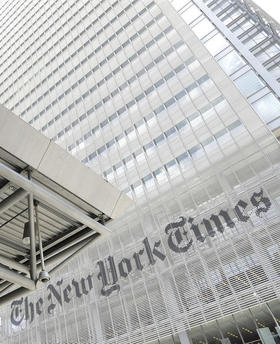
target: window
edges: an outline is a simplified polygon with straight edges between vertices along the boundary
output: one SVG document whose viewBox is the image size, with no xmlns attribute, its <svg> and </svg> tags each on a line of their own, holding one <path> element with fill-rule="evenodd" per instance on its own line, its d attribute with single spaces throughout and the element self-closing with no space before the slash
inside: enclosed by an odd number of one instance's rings
<svg viewBox="0 0 280 344">
<path fill-rule="evenodd" d="M 243 95 L 247 97 L 264 87 L 264 85 L 254 71 L 251 70 L 241 76 L 234 81 L 237 86 Z"/>
<path fill-rule="evenodd" d="M 167 170 L 170 177 L 172 178 L 178 175 L 179 173 L 180 175 L 180 172 L 177 165 L 175 160 L 172 160 L 165 165 L 166 169 Z"/>
<path fill-rule="evenodd" d="M 189 161 L 189 157 L 187 153 L 186 152 L 182 154 L 177 157 L 177 161 L 181 168 L 184 169 L 187 167 Z"/>
<path fill-rule="evenodd" d="M 165 172 L 163 168 L 161 168 L 157 169 L 157 170 L 153 172 L 153 174 L 159 184 L 163 184 L 164 183 L 168 180 Z"/>
<path fill-rule="evenodd" d="M 132 156 L 129 156 L 123 160 L 124 163 L 127 169 L 129 169 L 133 167 L 134 165 L 134 164 Z"/>
<path fill-rule="evenodd" d="M 121 134 L 117 136 L 116 139 L 120 147 L 123 147 L 126 143 L 126 142 L 125 138 L 123 134 Z"/>
<path fill-rule="evenodd" d="M 201 11 L 199 10 L 197 6 L 193 5 L 187 9 L 182 15 L 182 17 L 187 24 L 190 24 L 192 22 L 201 15 Z"/>
<path fill-rule="evenodd" d="M 123 165 L 122 162 L 121 162 L 117 163 L 117 164 L 113 166 L 113 170 L 114 169 L 116 174 L 120 177 L 121 176 L 125 173 L 125 170 Z"/>
<path fill-rule="evenodd" d="M 203 152 L 201 147 L 199 143 L 198 145 L 195 146 L 190 149 L 189 152 L 190 156 L 194 159 L 199 158 Z"/>
<path fill-rule="evenodd" d="M 101 154 L 105 153 L 106 149 L 106 146 L 105 145 L 101 147 L 97 150 L 97 151 L 100 156 Z"/>
<path fill-rule="evenodd" d="M 187 91 L 183 90 L 180 92 L 175 96 L 176 100 L 178 100 L 185 96 L 186 94 L 186 92 Z"/>
<path fill-rule="evenodd" d="M 244 60 L 240 57 L 236 51 L 231 51 L 231 52 L 222 58 L 218 61 L 220 65 L 227 74 L 230 75 L 245 65 L 245 64 Z"/>
<path fill-rule="evenodd" d="M 176 127 L 178 131 L 180 131 L 184 129 L 187 125 L 187 121 L 185 120 L 183 120 L 177 124 Z"/>
<path fill-rule="evenodd" d="M 151 154 L 154 150 L 154 146 L 153 142 L 151 142 L 147 144 L 144 146 L 144 149 L 147 155 Z"/>
<path fill-rule="evenodd" d="M 152 116 L 146 116 L 150 118 L 146 118 L 146 121 L 148 126 L 151 127 L 155 125 L 156 125 L 156 120 L 155 116 L 152 115 L 154 114 L 149 114 Z"/>
<path fill-rule="evenodd" d="M 228 126 L 228 130 L 231 131 L 237 128 L 242 125 L 240 121 L 238 120 L 237 120 Z"/>
<path fill-rule="evenodd" d="M 113 171 L 111 167 L 110 169 L 105 172 L 104 174 L 105 178 L 109 181 L 112 181 L 114 178 Z"/>
<path fill-rule="evenodd" d="M 280 117 L 280 104 L 279 102 L 273 94 L 270 93 L 258 100 L 254 103 L 252 104 L 253 106 L 256 111 L 264 121 L 266 123 L 268 123 L 272 121 L 278 117 Z"/>
<path fill-rule="evenodd" d="M 143 195 L 144 193 L 144 188 L 141 182 L 142 181 L 137 181 L 134 185 L 133 183 L 133 187 L 136 197 L 139 197 Z"/>
<path fill-rule="evenodd" d="M 143 178 L 143 182 L 147 190 L 150 190 L 154 188 L 155 186 L 154 178 L 153 178 L 152 174 L 151 174 L 147 175 L 147 176 Z"/>
<path fill-rule="evenodd" d="M 128 128 L 125 132 L 125 133 L 127 136 L 129 140 L 133 140 L 136 136 L 136 133 L 134 129 L 132 128 L 134 127 L 132 127 Z"/>
<path fill-rule="evenodd" d="M 182 0 L 174 0 L 172 3 L 172 4 L 177 11 L 179 11 L 185 4 L 184 0 L 182 3 Z"/>
<path fill-rule="evenodd" d="M 91 153 L 88 157 L 89 160 L 91 160 L 95 158 L 96 158 L 97 155 L 96 152 L 92 152 L 94 153 Z"/>
<path fill-rule="evenodd" d="M 209 20 L 205 18 L 192 28 L 192 29 L 198 38 L 200 39 L 204 37 L 209 33 L 215 29 L 215 28 Z"/>
<path fill-rule="evenodd" d="M 108 149 L 114 145 L 115 143 L 114 139 L 113 139 L 106 144 L 107 149 Z"/>
<path fill-rule="evenodd" d="M 144 133 L 146 130 L 145 123 L 144 125 L 144 120 L 142 120 L 138 121 L 135 125 L 135 126 L 137 130 L 140 135 Z"/>
<path fill-rule="evenodd" d="M 140 149 L 133 154 L 135 159 L 136 159 L 137 163 L 140 164 L 145 160 L 145 156 L 143 151 Z"/>
<path fill-rule="evenodd" d="M 158 146 L 159 146 L 164 143 L 164 136 L 162 133 L 161 135 L 154 139 L 154 143 Z"/>
<path fill-rule="evenodd" d="M 204 44 L 205 46 L 212 55 L 214 56 L 216 55 L 227 47 L 229 44 L 225 38 L 219 33 L 218 33 Z"/>
</svg>

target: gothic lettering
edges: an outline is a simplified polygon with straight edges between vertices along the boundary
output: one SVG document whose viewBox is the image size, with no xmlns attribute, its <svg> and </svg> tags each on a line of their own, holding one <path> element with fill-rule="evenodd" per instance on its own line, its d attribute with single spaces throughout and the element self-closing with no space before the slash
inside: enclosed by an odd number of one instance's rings
<svg viewBox="0 0 280 344">
<path fill-rule="evenodd" d="M 52 302 L 52 296 L 54 296 L 55 300 L 58 301 L 61 306 L 62 306 L 62 299 L 61 295 L 52 284 L 49 284 L 47 287 L 47 288 L 50 292 L 47 297 L 50 302 L 51 302 L 48 308 L 48 312 L 50 315 L 56 306 L 56 304 Z M 60 279 L 62 280 L 56 282 L 57 286 L 60 287 L 63 282 L 63 279 Z"/>
<path fill-rule="evenodd" d="M 11 323 L 16 326 L 19 326 L 21 323 L 24 317 L 22 305 L 23 303 L 23 296 L 21 299 L 13 301 L 11 305 L 12 310 L 11 313 Z"/>
<path fill-rule="evenodd" d="M 205 226 L 207 233 L 210 237 L 214 237 L 215 236 L 215 232 L 209 220 L 205 219 L 203 219 L 202 222 L 203 225 Z"/>
<path fill-rule="evenodd" d="M 195 236 L 198 241 L 203 242 L 205 241 L 205 236 L 202 235 L 199 228 L 197 224 L 193 224 L 194 219 L 191 217 L 189 217 L 188 222 L 189 223 L 191 224 L 190 229 L 194 232 Z"/>
<path fill-rule="evenodd" d="M 194 218 L 190 217 L 187 219 L 181 216 L 177 222 L 169 223 L 165 228 L 165 233 L 168 237 L 167 238 L 168 247 L 175 253 L 187 252 L 193 243 L 193 238 L 188 239 L 189 232 L 185 227 L 188 222 L 189 230 L 193 232 L 195 239 L 200 242 L 204 242 L 207 236 L 214 237 L 217 232 L 223 233 L 226 227 L 233 228 L 235 225 L 230 216 L 229 211 L 221 210 L 218 215 L 213 214 L 207 218 L 203 218 L 201 224 L 205 227 L 207 235 L 203 234 L 200 230 L 199 225 L 194 223 Z M 78 281 L 73 278 L 70 284 L 62 289 L 63 279 L 57 281 L 55 285 L 50 284 L 46 287 L 49 292 L 47 296 L 49 303 L 47 310 L 51 315 L 58 303 L 61 307 L 65 303 L 69 303 L 73 297 L 81 298 L 84 295 L 88 295 L 94 286 L 94 276 L 91 272 L 87 277 L 83 277 Z M 135 262 L 136 269 L 142 271 L 144 266 L 141 260 L 146 253 L 149 265 L 155 265 L 158 259 L 162 261 L 166 260 L 166 255 L 161 248 L 161 240 L 155 241 L 152 246 L 149 240 L 147 236 L 142 242 L 144 247 L 133 254 L 131 258 L 122 258 L 117 264 L 120 277 L 126 278 L 132 271 L 133 267 L 131 259 Z M 11 303 L 11 323 L 18 327 L 24 319 L 32 323 L 36 315 L 42 315 L 44 302 L 41 297 L 34 303 L 29 301 L 28 297 L 16 300 Z M 106 260 L 97 262 L 99 272 L 96 278 L 102 282 L 101 295 L 105 296 L 109 296 L 115 291 L 120 291 L 120 286 L 118 282 L 119 278 L 114 258 L 109 255 Z M 250 199 L 251 203 L 255 208 L 255 212 L 257 216 L 267 212 L 271 207 L 272 204 L 269 198 L 264 196 L 262 188 L 259 192 L 254 192 Z M 241 222 L 247 222 L 250 218 L 246 211 L 249 204 L 242 200 L 239 200 L 233 210 L 237 216 L 237 220 Z"/>
<path fill-rule="evenodd" d="M 43 299 L 41 298 L 40 297 L 36 303 L 36 312 L 39 316 L 42 312 Z"/>
<path fill-rule="evenodd" d="M 107 277 L 105 266 L 103 261 L 98 261 L 97 264 L 99 266 L 99 270 L 100 270 L 98 275 L 97 278 L 102 281 L 103 287 L 102 285 L 101 294 L 104 296 L 109 296 L 112 292 L 116 290 L 120 290 L 120 287 L 118 283 L 117 285 L 118 278 L 114 261 L 113 257 L 109 256 L 108 258 L 109 264 L 108 275 Z M 111 275 L 110 277 L 109 273 L 110 271 Z M 108 282 L 110 278 L 111 282 Z"/>
<path fill-rule="evenodd" d="M 149 242 L 147 236 L 143 241 L 146 251 L 149 261 L 150 265 L 154 265 L 156 262 L 154 256 L 158 258 L 163 261 L 166 257 L 164 254 L 157 249 L 161 244 L 161 242 L 160 240 L 154 243 L 154 245 L 153 250 L 152 250 Z"/>
<path fill-rule="evenodd" d="M 34 319 L 34 305 L 31 301 L 30 303 L 27 296 L 24 301 L 25 305 L 25 317 L 26 321 L 30 320 L 30 324 Z"/>
<path fill-rule="evenodd" d="M 73 279 L 72 281 L 72 285 L 73 285 L 75 289 L 76 297 L 80 298 L 82 295 L 81 291 L 80 293 L 79 283 Z"/>
<path fill-rule="evenodd" d="M 126 258 L 123 258 L 119 264 L 119 271 L 121 276 L 125 278 L 125 276 L 126 278 L 131 271 L 132 271 L 132 268 L 130 260 Z"/>
<path fill-rule="evenodd" d="M 271 202 L 269 198 L 263 196 L 263 189 L 261 189 L 261 191 L 259 193 L 255 192 L 250 199 L 253 206 L 257 208 L 255 214 L 260 217 L 261 213 L 265 213 L 269 210 L 271 206 Z"/>
<path fill-rule="evenodd" d="M 72 289 L 70 285 L 67 285 L 65 289 L 63 291 L 64 300 L 67 304 L 68 303 L 71 301 L 71 297 L 69 297 L 69 293 L 70 294 Z"/>
<path fill-rule="evenodd" d="M 187 232 L 184 228 L 185 223 L 186 225 L 186 220 L 184 217 L 180 217 L 182 221 L 180 221 L 173 223 L 168 224 L 165 229 L 165 234 L 169 234 L 168 241 L 168 245 L 171 250 L 177 253 L 183 252 L 187 252 L 188 250 L 191 246 L 193 242 L 193 240 L 188 240 L 187 233 Z M 186 242 L 187 240 L 187 244 L 181 245 L 181 244 Z"/>
<path fill-rule="evenodd" d="M 237 216 L 239 221 L 243 222 L 247 222 L 249 220 L 249 216 L 245 215 L 244 212 L 245 209 L 248 205 L 245 201 L 241 200 L 239 200 L 234 209 L 235 212 Z"/>
<path fill-rule="evenodd" d="M 144 249 L 142 249 L 137 253 L 136 251 L 133 255 L 134 261 L 135 259 L 136 266 L 138 270 L 142 271 L 144 267 L 142 263 L 141 264 L 140 255 L 143 255 L 144 251 Z"/>
<path fill-rule="evenodd" d="M 82 293 L 85 295 L 87 295 L 89 291 L 86 289 L 86 280 L 85 278 L 81 278 L 81 285 Z M 92 289 L 92 287 L 91 289 L 89 285 L 89 290 Z M 92 283 L 90 280 L 91 284 L 92 286 Z"/>
<path fill-rule="evenodd" d="M 89 274 L 86 279 L 88 283 L 89 289 L 89 290 L 93 289 L 93 274 Z"/>
</svg>

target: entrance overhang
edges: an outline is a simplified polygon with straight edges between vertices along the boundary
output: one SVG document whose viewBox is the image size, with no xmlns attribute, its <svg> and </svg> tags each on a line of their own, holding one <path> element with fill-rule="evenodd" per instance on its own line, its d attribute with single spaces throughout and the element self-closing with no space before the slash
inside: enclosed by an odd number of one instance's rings
<svg viewBox="0 0 280 344">
<path fill-rule="evenodd" d="M 132 205 L 132 201 L 125 195 L 48 138 L 44 136 L 4 107 L 0 105 L 0 305 L 10 301 L 13 297 L 18 297 L 38 288 L 40 276 L 50 277 L 48 273 L 40 275 L 42 270 L 49 269 L 56 271 L 82 250 L 93 244 L 99 239 L 107 235 L 112 231 L 106 226 L 109 221 L 122 215 L 127 208 Z M 29 245 L 24 244 L 23 239 L 24 227 L 28 232 Z"/>
</svg>

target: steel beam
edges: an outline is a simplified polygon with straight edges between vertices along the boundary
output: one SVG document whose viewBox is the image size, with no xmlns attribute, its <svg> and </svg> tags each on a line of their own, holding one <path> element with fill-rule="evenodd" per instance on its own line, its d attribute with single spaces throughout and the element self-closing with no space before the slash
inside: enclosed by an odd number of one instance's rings
<svg viewBox="0 0 280 344">
<path fill-rule="evenodd" d="M 6 304 L 10 303 L 15 300 L 26 295 L 30 294 L 32 291 L 26 288 L 22 287 L 17 289 L 13 291 L 12 291 L 6 295 L 2 297 L 0 297 L 0 306 L 2 306 Z"/>
<path fill-rule="evenodd" d="M 10 240 L 6 239 L 4 239 L 0 237 L 0 245 L 6 246 L 8 251 L 12 252 L 16 252 L 17 255 L 20 255 L 25 256 L 28 252 L 28 250 L 26 248 L 22 247 Z"/>
<path fill-rule="evenodd" d="M 27 191 L 33 194 L 35 198 L 43 202 L 47 203 L 50 207 L 58 210 L 69 217 L 85 225 L 94 230 L 103 234 L 107 234 L 111 232 L 110 229 L 91 218 L 81 210 L 74 206 L 69 202 L 51 192 L 44 187 L 39 185 L 19 174 L 15 171 L 0 162 L 0 174 L 1 176 Z"/>
<path fill-rule="evenodd" d="M 57 263 L 60 264 L 63 259 L 67 258 L 75 253 L 76 251 L 81 249 L 85 244 L 86 243 L 90 242 L 92 243 L 96 241 L 100 236 L 98 233 L 94 233 L 90 238 L 85 239 L 85 240 L 74 245 L 57 254 L 53 256 L 48 259 L 45 256 L 45 264 L 46 268 L 48 268 L 52 265 Z"/>
<path fill-rule="evenodd" d="M 17 203 L 23 198 L 27 195 L 28 192 L 26 190 L 22 189 L 18 189 L 18 190 L 9 196 L 4 199 L 0 204 L 0 214 L 1 214 L 6 211 L 11 207 Z"/>
<path fill-rule="evenodd" d="M 64 267 L 67 262 L 68 264 L 70 260 L 76 257 L 76 255 L 80 253 L 86 249 L 94 243 L 95 243 L 98 238 L 102 237 L 96 233 L 93 238 L 90 239 L 85 242 L 77 244 L 75 247 L 71 247 L 71 248 L 61 253 L 59 258 L 61 259 L 63 255 L 67 255 L 68 253 L 68 258 L 67 258 L 61 262 L 49 272 L 51 276 L 60 269 Z M 11 302 L 20 297 L 30 294 L 32 290 L 22 287 L 12 291 L 5 295 L 0 297 L 0 306 L 2 306 Z M 50 262 L 49 260 L 49 263 L 53 264 L 54 262 L 55 261 Z M 48 264 L 48 262 L 46 262 L 46 267 Z M 75 248 L 76 250 L 73 249 Z"/>
<path fill-rule="evenodd" d="M 41 233 L 40 228 L 39 220 L 38 203 L 40 202 L 35 201 L 34 207 L 35 211 L 36 223 L 36 231 L 37 233 L 39 246 L 40 256 L 42 271 L 44 271 L 45 270 L 44 259 L 42 243 Z M 35 254 L 36 256 L 36 253 Z"/>
<path fill-rule="evenodd" d="M 26 288 L 30 290 L 35 290 L 35 282 L 28 278 L 18 273 L 11 270 L 4 266 L 5 265 L 0 264 L 0 278 L 7 281 L 11 282 L 22 287 Z"/>
<path fill-rule="evenodd" d="M 87 247 L 91 244 L 96 241 L 96 239 L 101 236 L 95 233 L 92 237 L 79 243 L 52 257 L 45 262 L 45 267 L 48 268 L 52 266 L 54 270 L 52 273 L 58 269 L 62 268 L 61 264 L 63 263 L 63 267 L 65 263 L 70 261 L 75 255 L 76 257 L 76 252 L 81 252 L 85 245 Z M 6 281 L 1 284 L 0 285 L 0 304 L 1 306 L 1 301 L 4 296 L 11 293 L 16 292 L 16 290 L 12 290 L 15 288 L 15 285 L 10 283 Z M 41 270 L 40 266 L 38 264 L 37 269 L 38 274 Z M 60 265 L 58 266 L 60 267 L 53 266 L 56 264 Z"/>
<path fill-rule="evenodd" d="M 2 292 L 12 285 L 13 285 L 11 282 L 5 281 L 1 283 L 0 286 L 0 297 L 2 294 Z"/>
<path fill-rule="evenodd" d="M 29 224 L 30 244 L 30 273 L 31 279 L 35 282 L 37 278 L 36 259 L 36 239 L 35 235 L 34 214 L 34 204 L 33 193 L 30 192 L 28 195 L 28 208 Z M 32 172 L 28 171 L 28 176 L 30 182 L 31 180 L 31 173 Z"/>
<path fill-rule="evenodd" d="M 16 261 L 12 259 L 6 257 L 2 255 L 0 255 L 0 264 L 2 264 L 10 268 L 10 269 L 14 269 L 21 272 L 28 274 L 29 272 L 29 270 L 27 266 Z"/>
<path fill-rule="evenodd" d="M 62 252 L 84 240 L 92 236 L 97 233 L 95 231 L 95 234 L 92 230 L 81 235 L 70 241 L 69 240 L 65 240 L 65 243 L 58 245 L 60 247 L 54 248 L 54 250 L 53 251 L 44 255 L 45 260 L 46 260 Z M 71 237 L 70 238 L 71 240 Z"/>
<path fill-rule="evenodd" d="M 62 261 L 57 265 L 49 272 L 50 274 L 51 275 L 58 271 L 60 269 L 64 267 L 67 263 L 74 258 L 79 254 L 86 249 L 94 242 L 95 242 L 98 237 L 98 236 L 95 237 L 90 239 L 84 243 L 83 244 L 80 248 L 76 249 L 72 254 Z"/>
</svg>

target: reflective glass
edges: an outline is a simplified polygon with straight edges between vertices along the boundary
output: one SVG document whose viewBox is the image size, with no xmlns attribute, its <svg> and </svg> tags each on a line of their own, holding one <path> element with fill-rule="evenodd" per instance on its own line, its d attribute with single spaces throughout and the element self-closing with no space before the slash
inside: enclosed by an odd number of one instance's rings
<svg viewBox="0 0 280 344">
<path fill-rule="evenodd" d="M 247 97 L 264 87 L 263 83 L 260 79 L 255 73 L 255 72 L 251 70 L 241 76 L 234 81 L 237 86 L 243 95 Z"/>
<path fill-rule="evenodd" d="M 229 75 L 241 68 L 245 64 L 244 60 L 240 57 L 236 51 L 231 51 L 231 52 L 222 58 L 218 61 L 220 65 L 227 74 Z"/>
<path fill-rule="evenodd" d="M 200 12 L 199 8 L 194 5 L 189 8 L 182 14 L 182 17 L 188 25 L 189 24 L 192 22 L 201 15 L 201 10 Z"/>
<path fill-rule="evenodd" d="M 192 28 L 192 29 L 199 39 L 203 38 L 204 37 L 213 30 L 215 29 L 215 28 L 209 20 L 205 18 Z"/>
<path fill-rule="evenodd" d="M 268 123 L 280 116 L 280 104 L 279 102 L 273 94 L 270 93 L 258 100 L 254 103 L 252 104 L 254 108 L 256 111 L 264 121 L 266 123 Z"/>
<path fill-rule="evenodd" d="M 180 10 L 186 3 L 185 1 L 179 0 L 174 0 L 172 3 L 172 4 L 176 10 Z"/>
<path fill-rule="evenodd" d="M 204 44 L 205 46 L 213 56 L 214 56 L 220 52 L 224 49 L 229 45 L 228 41 L 219 33 L 217 34 L 205 43 Z"/>
</svg>

